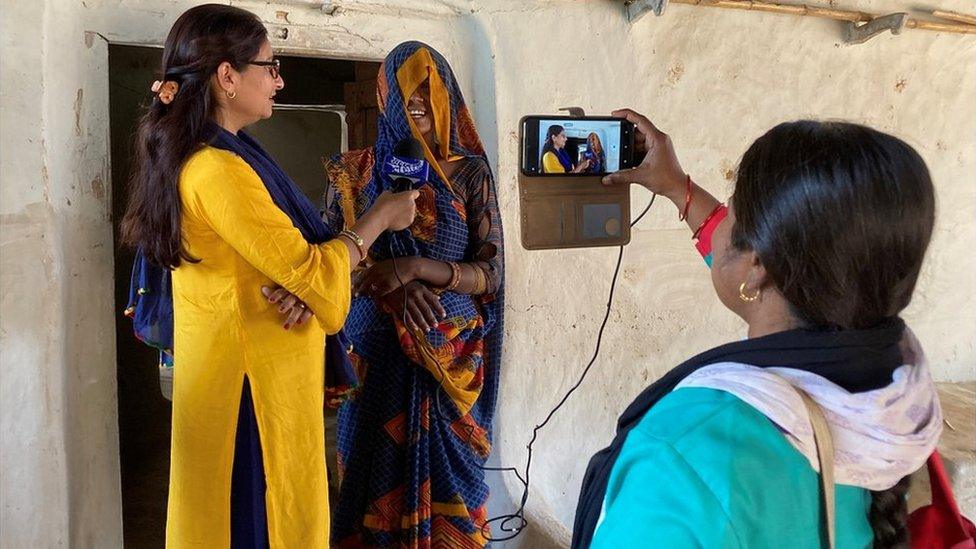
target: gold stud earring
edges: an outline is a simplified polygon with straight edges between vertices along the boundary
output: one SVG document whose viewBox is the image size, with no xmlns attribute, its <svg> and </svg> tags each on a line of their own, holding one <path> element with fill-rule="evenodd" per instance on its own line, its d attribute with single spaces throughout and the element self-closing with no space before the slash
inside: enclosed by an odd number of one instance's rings
<svg viewBox="0 0 976 549">
<path fill-rule="evenodd" d="M 755 295 L 751 296 L 747 296 L 745 293 L 746 286 L 746 282 L 743 282 L 739 288 L 739 296 L 740 300 L 746 303 L 750 303 L 756 301 L 760 297 L 761 293 L 761 289 L 757 289 Z"/>
<path fill-rule="evenodd" d="M 236 91 L 231 91 L 233 92 L 225 92 L 226 95 L 228 99 L 233 99 L 237 97 Z"/>
</svg>

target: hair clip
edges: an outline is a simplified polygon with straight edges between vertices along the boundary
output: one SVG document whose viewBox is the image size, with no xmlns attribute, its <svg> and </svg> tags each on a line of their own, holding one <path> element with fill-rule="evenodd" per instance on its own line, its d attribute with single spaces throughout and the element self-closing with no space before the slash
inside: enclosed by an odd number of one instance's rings
<svg viewBox="0 0 976 549">
<path fill-rule="evenodd" d="M 174 98 L 179 89 L 179 85 L 174 81 L 157 81 L 152 84 L 151 89 L 152 92 L 157 94 L 157 96 L 162 103 L 168 105 Z"/>
</svg>

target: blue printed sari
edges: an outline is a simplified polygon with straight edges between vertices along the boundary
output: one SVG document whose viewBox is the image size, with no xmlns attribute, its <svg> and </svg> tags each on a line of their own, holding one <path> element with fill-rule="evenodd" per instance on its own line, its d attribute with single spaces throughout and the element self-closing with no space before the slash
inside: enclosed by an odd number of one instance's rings
<svg viewBox="0 0 976 549">
<path fill-rule="evenodd" d="M 426 334 L 408 331 L 398 316 L 369 297 L 355 297 L 345 329 L 353 344 L 352 357 L 361 386 L 338 412 L 338 436 L 341 488 L 331 530 L 334 547 L 484 547 L 488 491 L 482 468 L 491 448 L 491 426 L 497 394 L 502 336 L 501 231 L 492 178 L 483 149 L 451 69 L 442 56 L 425 44 L 410 41 L 395 48 L 385 61 L 378 78 L 378 97 L 381 111 L 376 147 L 340 155 L 326 162 L 332 200 L 326 200 L 326 216 L 335 230 L 352 224 L 389 185 L 380 170 L 398 142 L 408 136 L 420 137 L 405 111 L 405 100 L 425 81 L 429 82 L 440 157 L 460 163 L 458 169 L 447 179 L 425 144 L 426 157 L 434 169 L 418 200 L 418 215 L 410 230 L 381 236 L 368 252 L 371 261 L 381 261 L 394 256 L 416 256 L 447 262 L 471 262 L 482 240 L 471 221 L 480 213 L 489 212 L 497 289 L 492 293 L 476 296 L 446 291 L 439 296 L 448 317 Z M 486 199 L 474 208 L 473 194 Z M 486 188 L 484 195 L 468 190 Z"/>
</svg>

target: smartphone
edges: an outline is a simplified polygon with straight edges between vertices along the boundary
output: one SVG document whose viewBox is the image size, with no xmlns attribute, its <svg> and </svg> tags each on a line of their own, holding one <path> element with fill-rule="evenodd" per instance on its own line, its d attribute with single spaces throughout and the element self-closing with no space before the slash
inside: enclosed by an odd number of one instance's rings
<svg viewBox="0 0 976 549">
<path fill-rule="evenodd" d="M 601 175 L 632 167 L 634 163 L 634 125 L 628 121 L 620 118 L 595 116 L 578 117 L 541 115 L 532 115 L 521 118 L 521 169 L 523 174 L 529 176 L 588 176 Z"/>
</svg>

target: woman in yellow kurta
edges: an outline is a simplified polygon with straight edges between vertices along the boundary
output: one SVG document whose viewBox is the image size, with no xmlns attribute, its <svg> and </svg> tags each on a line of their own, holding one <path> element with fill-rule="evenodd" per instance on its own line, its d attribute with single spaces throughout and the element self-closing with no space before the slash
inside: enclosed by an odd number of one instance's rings
<svg viewBox="0 0 976 549">
<path fill-rule="evenodd" d="M 589 160 L 584 160 L 578 164 L 574 164 L 565 149 L 568 139 L 563 126 L 554 124 L 548 128 L 541 155 L 542 173 L 558 174 L 563 173 L 583 173 L 589 166 Z"/>
<path fill-rule="evenodd" d="M 318 219 L 316 210 L 280 169 L 240 128 L 272 114 L 274 93 L 284 87 L 263 26 L 254 14 L 230 6 L 204 5 L 185 12 L 172 27 L 163 55 L 163 79 L 152 87 L 156 95 L 140 127 L 133 190 L 122 228 L 125 241 L 139 247 L 143 280 L 153 265 L 172 269 L 172 352 L 176 365 L 173 399 L 173 433 L 167 535 L 169 547 L 326 547 L 330 534 L 323 417 L 325 336 L 340 331 L 350 305 L 350 268 L 362 259 L 363 252 L 383 230 L 405 228 L 413 220 L 416 192 L 385 195 L 358 223 L 335 238 L 306 218 Z M 249 427 L 238 422 L 251 409 L 259 440 L 260 483 L 239 482 L 240 437 Z M 132 312 L 138 323 L 168 305 L 165 285 L 140 287 Z M 237 495 L 238 483 L 257 493 Z M 287 316 L 282 330 L 278 314 Z"/>
</svg>

